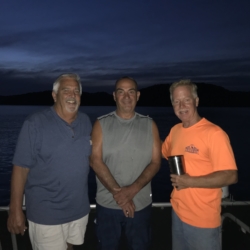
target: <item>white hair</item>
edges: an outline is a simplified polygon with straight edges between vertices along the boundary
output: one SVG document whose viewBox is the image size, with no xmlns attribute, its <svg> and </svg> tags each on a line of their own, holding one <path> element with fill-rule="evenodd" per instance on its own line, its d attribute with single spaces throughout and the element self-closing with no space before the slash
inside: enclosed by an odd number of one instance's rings
<svg viewBox="0 0 250 250">
<path fill-rule="evenodd" d="M 57 94 L 60 84 L 62 79 L 66 78 L 70 78 L 75 80 L 78 84 L 79 86 L 80 94 L 82 94 L 82 89 L 81 80 L 78 74 L 72 73 L 65 73 L 67 74 L 63 74 L 58 77 L 55 81 L 53 85 L 53 92 L 55 92 Z"/>
</svg>

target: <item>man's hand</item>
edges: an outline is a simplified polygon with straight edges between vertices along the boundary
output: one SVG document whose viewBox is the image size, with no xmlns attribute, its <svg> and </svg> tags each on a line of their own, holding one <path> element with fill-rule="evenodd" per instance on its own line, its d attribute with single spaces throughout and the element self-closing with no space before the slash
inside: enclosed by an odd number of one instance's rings
<svg viewBox="0 0 250 250">
<path fill-rule="evenodd" d="M 184 189 L 190 187 L 189 183 L 190 183 L 192 177 L 187 174 L 182 175 L 178 175 L 172 174 L 170 175 L 171 179 L 172 185 L 173 186 L 178 190 Z"/>
<path fill-rule="evenodd" d="M 115 194 L 113 195 L 114 199 L 120 207 L 122 207 L 127 203 L 132 200 L 137 192 L 131 187 L 133 186 L 124 186 L 126 187 L 118 188 L 114 188 Z"/>
<path fill-rule="evenodd" d="M 25 225 L 25 221 L 26 221 L 23 211 L 20 209 L 14 211 L 10 211 L 9 216 L 7 223 L 7 227 L 9 232 L 11 233 L 24 235 L 25 232 L 27 228 Z"/>
<path fill-rule="evenodd" d="M 121 207 L 123 211 L 125 216 L 130 218 L 134 218 L 135 206 L 132 200 L 130 201 L 124 205 L 122 206 Z"/>
<path fill-rule="evenodd" d="M 121 188 L 114 188 L 114 192 L 113 196 L 117 203 L 122 209 L 125 216 L 125 217 L 134 218 L 135 207 L 134 203 L 132 199 L 133 199 L 133 195 L 131 195 L 131 191 L 132 189 L 128 187 L 125 187 Z M 115 198 L 116 196 L 117 200 Z M 132 197 L 131 199 L 129 198 Z"/>
</svg>

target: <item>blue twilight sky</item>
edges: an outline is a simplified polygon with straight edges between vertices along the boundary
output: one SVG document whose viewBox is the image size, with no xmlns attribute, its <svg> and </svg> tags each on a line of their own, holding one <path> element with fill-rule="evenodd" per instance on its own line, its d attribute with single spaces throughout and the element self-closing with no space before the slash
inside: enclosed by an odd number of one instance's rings
<svg viewBox="0 0 250 250">
<path fill-rule="evenodd" d="M 108 0 L 45 0 L 41 1 L 27 0 L 2 0 L 0 6 L 0 95 L 6 95 L 24 93 L 51 89 L 52 83 L 59 74 L 67 72 L 76 72 L 81 76 L 83 85 L 85 91 L 110 91 L 116 79 L 122 76 L 127 75 L 134 77 L 141 87 L 162 83 L 170 83 L 181 78 L 189 78 L 197 82 L 213 83 L 231 90 L 250 91 L 250 0 L 244 0 Z"/>
</svg>

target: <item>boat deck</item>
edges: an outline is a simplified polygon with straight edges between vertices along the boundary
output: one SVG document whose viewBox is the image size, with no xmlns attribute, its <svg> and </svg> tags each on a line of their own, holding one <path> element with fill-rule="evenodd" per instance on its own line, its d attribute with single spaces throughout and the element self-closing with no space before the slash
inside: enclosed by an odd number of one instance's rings
<svg viewBox="0 0 250 250">
<path fill-rule="evenodd" d="M 152 222 L 152 250 L 164 250 L 171 249 L 171 207 L 153 207 Z M 241 227 L 232 220 L 228 218 L 226 218 L 223 223 L 222 232 L 222 250 L 250 250 L 250 236 L 249 232 L 244 233 Z M 74 250 L 93 250 L 97 249 L 97 240 L 95 234 L 95 226 L 94 222 L 95 218 L 95 209 L 92 209 L 90 213 L 89 221 L 86 232 L 84 245 L 78 246 L 74 246 Z M 250 203 L 244 205 L 234 205 L 234 203 L 222 207 L 222 214 L 229 213 L 235 216 L 249 227 L 250 225 Z M 12 250 L 11 234 L 7 231 L 6 224 L 8 215 L 7 211 L 0 211 L 0 239 L 2 250 Z M 17 242 L 17 250 L 32 250 L 27 231 L 24 236 L 18 235 L 16 236 Z M 124 250 L 128 249 L 126 245 L 126 239 L 124 235 L 122 236 L 119 249 Z"/>
</svg>

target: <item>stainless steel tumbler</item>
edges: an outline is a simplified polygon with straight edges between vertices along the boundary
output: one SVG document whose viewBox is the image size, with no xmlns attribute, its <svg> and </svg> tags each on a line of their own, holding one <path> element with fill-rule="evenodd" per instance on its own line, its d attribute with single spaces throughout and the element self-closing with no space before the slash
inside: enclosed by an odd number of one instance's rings
<svg viewBox="0 0 250 250">
<path fill-rule="evenodd" d="M 168 161 L 170 169 L 170 172 L 173 174 L 180 175 L 185 174 L 185 167 L 184 156 L 182 155 L 178 155 L 174 156 L 170 156 L 168 157 Z"/>
</svg>

